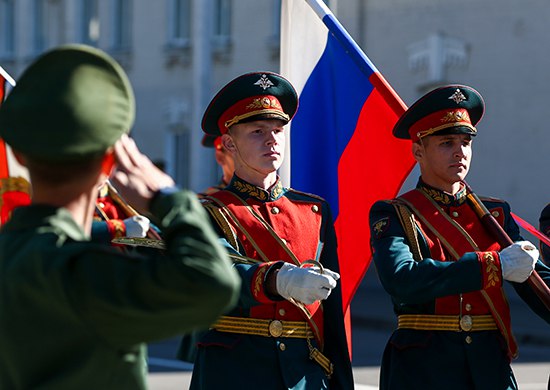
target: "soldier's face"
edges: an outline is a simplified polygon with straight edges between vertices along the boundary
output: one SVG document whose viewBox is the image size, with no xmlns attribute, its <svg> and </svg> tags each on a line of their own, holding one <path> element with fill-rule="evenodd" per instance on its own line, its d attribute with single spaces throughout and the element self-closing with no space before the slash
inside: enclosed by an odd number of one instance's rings
<svg viewBox="0 0 550 390">
<path fill-rule="evenodd" d="M 423 138 L 420 142 L 413 144 L 413 155 L 420 165 L 422 178 L 428 184 L 440 189 L 453 193 L 456 187 L 466 176 L 469 170 L 472 156 L 472 140 L 470 135 L 464 134 L 453 134 L 449 135 L 434 135 Z"/>
<path fill-rule="evenodd" d="M 224 135 L 225 139 L 224 146 L 231 152 L 235 162 L 235 170 L 249 169 L 267 175 L 276 171 L 281 165 L 283 161 L 286 137 L 284 131 L 284 122 L 276 119 L 261 120 L 237 124 L 233 126 L 228 134 Z"/>
</svg>

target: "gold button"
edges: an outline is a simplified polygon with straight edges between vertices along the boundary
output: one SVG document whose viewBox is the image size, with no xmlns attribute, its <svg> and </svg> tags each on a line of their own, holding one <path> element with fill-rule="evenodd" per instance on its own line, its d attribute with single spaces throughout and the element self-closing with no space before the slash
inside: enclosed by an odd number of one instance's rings
<svg viewBox="0 0 550 390">
<path fill-rule="evenodd" d="M 467 344 L 471 344 L 472 342 L 473 341 L 471 336 L 467 336 L 465 339 L 465 341 Z"/>
<path fill-rule="evenodd" d="M 106 205 L 102 202 L 99 202 L 98 205 L 100 208 L 104 208 L 105 206 Z"/>
<path fill-rule="evenodd" d="M 286 246 L 287 242 L 285 239 L 281 239 L 281 240 Z"/>
<path fill-rule="evenodd" d="M 472 329 L 473 325 L 473 320 L 471 316 L 467 315 L 464 315 L 460 320 L 460 328 L 464 331 L 469 331 Z"/>
<path fill-rule="evenodd" d="M 456 211 L 453 211 L 452 214 L 453 217 L 458 217 L 459 215 L 460 214 Z"/>
<path fill-rule="evenodd" d="M 279 345 L 279 349 L 282 351 L 285 351 L 286 349 L 286 345 L 284 343 L 280 343 Z"/>
<path fill-rule="evenodd" d="M 494 211 L 491 213 L 495 218 L 499 217 L 500 213 L 498 211 Z"/>
<path fill-rule="evenodd" d="M 281 316 L 285 316 L 286 314 L 286 310 L 282 308 L 280 309 L 279 310 L 279 315 Z"/>
<path fill-rule="evenodd" d="M 269 327 L 269 334 L 273 337 L 278 337 L 282 335 L 283 331 L 283 325 L 281 321 L 277 320 L 274 320 L 270 322 Z"/>
<path fill-rule="evenodd" d="M 312 208 L 311 208 L 314 213 L 316 213 L 320 210 L 319 209 L 317 205 L 313 205 Z"/>
<path fill-rule="evenodd" d="M 472 307 L 471 304 L 466 304 L 465 306 L 465 310 L 467 311 L 471 311 Z"/>
<path fill-rule="evenodd" d="M 274 206 L 273 208 L 272 206 L 271 213 L 273 214 L 277 214 L 281 211 L 277 208 L 279 207 Z"/>
</svg>

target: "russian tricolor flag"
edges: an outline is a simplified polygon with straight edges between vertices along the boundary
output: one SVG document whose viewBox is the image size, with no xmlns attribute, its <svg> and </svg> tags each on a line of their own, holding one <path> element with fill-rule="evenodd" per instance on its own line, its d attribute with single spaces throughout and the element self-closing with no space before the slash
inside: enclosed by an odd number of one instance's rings
<svg viewBox="0 0 550 390">
<path fill-rule="evenodd" d="M 335 218 L 344 306 L 349 316 L 349 304 L 371 260 L 368 214 L 374 201 L 395 197 L 414 165 L 410 141 L 399 140 L 391 135 L 391 130 L 406 106 L 326 6 L 318 0 L 283 0 L 281 18 L 281 72 L 296 87 L 300 99 L 298 111 L 291 123 L 289 147 L 286 164 L 281 173 L 282 178 L 294 188 L 322 196 L 330 203 Z"/>
</svg>

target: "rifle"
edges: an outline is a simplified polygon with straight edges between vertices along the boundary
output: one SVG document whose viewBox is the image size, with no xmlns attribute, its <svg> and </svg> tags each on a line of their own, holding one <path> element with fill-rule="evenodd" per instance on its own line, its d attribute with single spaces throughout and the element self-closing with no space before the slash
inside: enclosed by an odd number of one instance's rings
<svg viewBox="0 0 550 390">
<path fill-rule="evenodd" d="M 108 188 L 109 194 L 115 203 L 120 206 L 128 217 L 139 215 L 139 213 L 129 204 L 125 200 L 111 183 L 108 179 L 105 184 Z M 162 241 L 161 236 L 154 230 L 150 228 L 147 233 L 147 239 L 141 240 L 134 240 L 134 238 L 122 238 L 127 240 L 124 242 L 118 242 L 116 243 L 127 244 L 132 245 L 132 239 L 133 241 L 133 245 L 150 246 L 156 246 L 154 245 L 144 245 L 148 243 L 151 244 L 151 240 Z"/>
<path fill-rule="evenodd" d="M 467 198 L 479 218 L 487 230 L 495 237 L 502 248 L 506 247 L 514 243 L 509 236 L 488 210 L 479 198 L 473 191 L 465 181 L 464 183 L 468 193 Z M 548 310 L 550 311 L 550 288 L 545 283 L 535 269 L 527 280 L 528 283 L 537 296 Z"/>
</svg>

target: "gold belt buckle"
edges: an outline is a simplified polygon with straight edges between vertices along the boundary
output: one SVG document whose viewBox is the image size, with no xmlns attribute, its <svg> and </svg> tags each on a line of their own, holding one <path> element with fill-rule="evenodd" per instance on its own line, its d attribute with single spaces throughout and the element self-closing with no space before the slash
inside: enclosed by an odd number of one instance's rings
<svg viewBox="0 0 550 390">
<path fill-rule="evenodd" d="M 473 325 L 473 320 L 471 316 L 469 315 L 464 315 L 460 320 L 460 328 L 464 331 L 469 331 L 472 329 Z"/>
<path fill-rule="evenodd" d="M 281 321 L 277 320 L 274 320 L 269 323 L 269 334 L 273 337 L 279 337 L 282 335 L 283 331 L 283 325 Z"/>
</svg>

